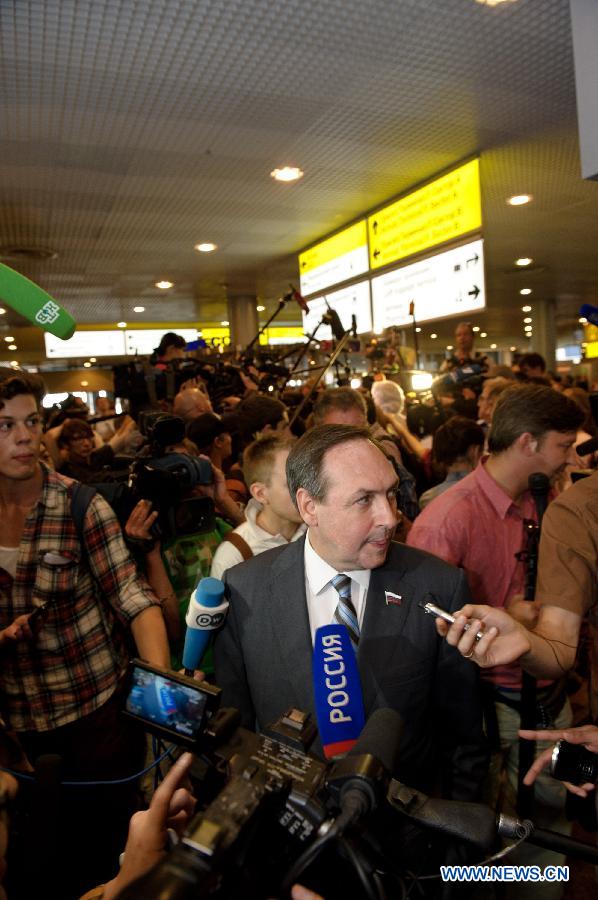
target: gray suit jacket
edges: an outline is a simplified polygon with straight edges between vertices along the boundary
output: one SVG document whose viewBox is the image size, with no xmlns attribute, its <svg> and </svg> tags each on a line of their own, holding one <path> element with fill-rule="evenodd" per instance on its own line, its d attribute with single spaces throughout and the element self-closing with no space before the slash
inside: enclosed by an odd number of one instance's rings
<svg viewBox="0 0 598 900">
<path fill-rule="evenodd" d="M 482 714 L 477 669 L 437 635 L 433 618 L 424 614 L 416 603 L 431 593 L 438 605 L 448 610 L 458 609 L 470 600 L 463 572 L 426 553 L 400 544 L 392 544 L 385 565 L 372 570 L 357 657 L 367 718 L 377 708 L 390 707 L 400 711 L 404 722 L 397 778 L 423 790 L 435 789 L 455 799 L 473 799 L 484 774 L 486 755 L 482 732 Z M 303 554 L 303 539 L 267 552 L 229 570 L 225 578 L 230 607 L 226 624 L 217 636 L 215 646 L 216 683 L 223 689 L 223 705 L 240 708 L 246 728 L 265 728 L 292 706 L 315 714 L 311 667 L 312 646 L 306 602 Z M 400 605 L 386 604 L 385 589 L 401 596 Z"/>
</svg>

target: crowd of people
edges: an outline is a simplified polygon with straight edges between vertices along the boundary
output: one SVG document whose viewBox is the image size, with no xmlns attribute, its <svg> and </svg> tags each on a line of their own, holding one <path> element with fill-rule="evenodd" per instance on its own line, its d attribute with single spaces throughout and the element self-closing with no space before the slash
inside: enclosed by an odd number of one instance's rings
<svg viewBox="0 0 598 900">
<path fill-rule="evenodd" d="M 38 787 L 24 780 L 14 801 L 14 847 L 9 850 L 9 897 L 30 897 L 42 871 L 27 864 L 34 833 L 43 844 L 44 880 L 48 895 L 72 899 L 99 884 L 110 898 L 161 857 L 169 815 L 180 827 L 190 819 L 192 800 L 179 792 L 190 761 L 185 757 L 168 775 L 143 819 L 134 819 L 121 875 L 116 875 L 130 820 L 142 802 L 137 779 L 110 785 L 144 770 L 147 746 L 142 730 L 121 714 L 127 660 L 134 655 L 164 669 L 180 669 L 188 600 L 200 577 L 224 579 L 229 615 L 202 665 L 203 674 L 222 688 L 222 705 L 236 707 L 246 728 L 263 730 L 290 706 L 314 714 L 310 653 L 317 628 L 336 621 L 348 626 L 355 649 L 366 717 L 383 706 L 398 710 L 404 720 L 396 777 L 409 786 L 450 800 L 484 800 L 506 811 L 516 807 L 523 670 L 537 678 L 535 725 L 526 735 L 537 742 L 533 819 L 566 834 L 565 788 L 543 771 L 556 735 L 598 751 L 598 675 L 596 627 L 598 535 L 598 454 L 586 444 L 596 436 L 590 386 L 549 375 L 539 354 L 525 354 L 514 369 L 494 366 L 473 351 L 473 329 L 459 323 L 454 356 L 448 359 L 429 399 L 406 397 L 396 377 L 375 372 L 359 390 L 344 386 L 316 389 L 307 401 L 301 391 L 263 392 L 259 371 L 248 367 L 227 396 L 196 371 L 168 394 L 148 397 L 144 410 L 117 414 L 110 398 L 97 399 L 94 414 L 74 398 L 48 414 L 42 407 L 43 385 L 37 377 L 15 369 L 0 369 L 0 690 L 7 768 L 27 773 L 42 759 L 58 758 L 59 781 L 84 781 L 41 811 Z M 392 823 L 407 868 L 430 872 L 428 836 Z M 165 378 L 184 354 L 184 340 L 169 333 L 152 360 L 157 378 Z M 529 478 L 546 475 L 548 504 L 541 529 Z M 512 859 L 544 865 L 561 861 L 554 853 L 524 847 Z M 428 599 L 455 616 L 454 624 L 432 620 L 418 609 Z M 145 493 L 140 469 L 171 479 L 160 491 Z M 415 427 L 414 404 L 434 409 L 430 429 Z M 577 667 L 582 683 L 572 713 L 567 675 Z M 582 630 L 589 629 L 589 658 L 579 660 Z M 108 487 L 126 495 L 113 505 Z M 557 898 L 562 884 L 542 887 Z M 82 504 L 80 484 L 93 486 Z M 590 784 L 571 789 L 588 795 Z"/>
</svg>

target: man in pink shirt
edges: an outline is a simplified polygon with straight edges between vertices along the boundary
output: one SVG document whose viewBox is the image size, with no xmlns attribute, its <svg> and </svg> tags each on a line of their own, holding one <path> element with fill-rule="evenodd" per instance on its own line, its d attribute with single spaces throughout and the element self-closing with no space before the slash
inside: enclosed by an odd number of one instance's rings
<svg viewBox="0 0 598 900">
<path fill-rule="evenodd" d="M 490 455 L 469 475 L 432 501 L 416 520 L 407 538 L 408 544 L 433 553 L 464 570 L 475 602 L 505 608 L 515 618 L 531 628 L 537 615 L 535 605 L 523 599 L 526 570 L 519 553 L 526 548 L 527 522 L 537 520 L 535 504 L 528 488 L 529 475 L 539 472 L 551 477 L 562 471 L 574 454 L 573 447 L 580 418 L 574 403 L 548 387 L 532 384 L 511 386 L 503 392 L 496 405 L 489 440 Z M 500 743 L 511 782 L 516 784 L 518 759 L 517 736 L 521 682 L 521 668 L 518 662 L 483 670 L 493 702 Z M 538 718 L 564 728 L 571 724 L 569 707 L 564 694 L 556 696 L 549 681 L 539 682 L 538 702 L 543 705 Z M 562 806 L 561 786 L 547 778 L 537 785 L 536 800 L 547 809 L 546 823 L 555 828 L 556 811 Z M 537 802 L 535 816 L 539 825 L 542 814 Z"/>
</svg>

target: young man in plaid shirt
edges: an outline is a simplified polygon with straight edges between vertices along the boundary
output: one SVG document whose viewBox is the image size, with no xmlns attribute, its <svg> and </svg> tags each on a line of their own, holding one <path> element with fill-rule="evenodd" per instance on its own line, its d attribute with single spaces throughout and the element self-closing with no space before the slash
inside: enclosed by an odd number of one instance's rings
<svg viewBox="0 0 598 900">
<path fill-rule="evenodd" d="M 158 599 L 136 572 L 114 513 L 102 498 L 94 495 L 85 514 L 82 541 L 72 515 L 72 482 L 48 469 L 39 461 L 42 429 L 39 407 L 43 393 L 42 381 L 25 373 L 0 368 L 0 699 L 5 722 L 15 731 L 31 761 L 44 754 L 60 754 L 62 780 L 109 780 L 134 774 L 143 766 L 144 738 L 120 713 L 123 677 L 130 654 L 127 634 L 130 630 L 138 655 L 153 664 L 169 667 L 168 641 Z M 78 867 L 89 885 L 111 875 L 106 866 L 116 865 L 134 800 L 135 783 L 128 787 L 74 788 L 66 791 L 55 827 L 70 860 L 61 873 L 61 897 L 75 896 L 85 884 L 78 880 Z M 72 890 L 63 880 L 72 875 Z"/>
</svg>

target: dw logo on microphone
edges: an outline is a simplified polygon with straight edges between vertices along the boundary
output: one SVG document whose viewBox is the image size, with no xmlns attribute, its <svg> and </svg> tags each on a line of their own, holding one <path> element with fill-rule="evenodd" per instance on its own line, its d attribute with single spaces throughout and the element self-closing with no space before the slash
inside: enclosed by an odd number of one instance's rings
<svg viewBox="0 0 598 900">
<path fill-rule="evenodd" d="M 196 626 L 203 629 L 213 630 L 219 628 L 223 623 L 225 618 L 224 614 L 219 612 L 212 615 L 206 612 L 202 612 L 196 616 Z"/>
</svg>

